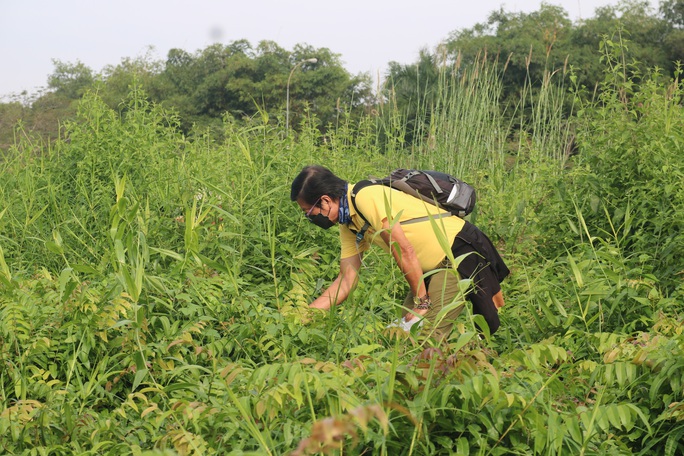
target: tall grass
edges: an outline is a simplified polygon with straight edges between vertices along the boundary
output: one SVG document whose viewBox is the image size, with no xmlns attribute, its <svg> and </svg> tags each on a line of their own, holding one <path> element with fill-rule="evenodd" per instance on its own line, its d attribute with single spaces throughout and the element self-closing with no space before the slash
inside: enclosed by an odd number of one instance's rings
<svg viewBox="0 0 684 456">
<path fill-rule="evenodd" d="M 682 288 L 668 289 L 633 252 L 643 252 L 630 236 L 643 220 L 643 208 L 616 215 L 608 200 L 599 220 L 584 192 L 569 189 L 596 181 L 577 171 L 564 150 L 570 131 L 561 107 L 565 75 L 555 72 L 540 86 L 527 88 L 513 116 L 499 114 L 500 70 L 483 61 L 444 70 L 438 99 L 412 150 L 404 150 L 406 132 L 399 112 L 392 115 L 393 128 L 379 136 L 372 118 L 345 123 L 321 138 L 315 118 L 306 118 L 298 135 L 282 135 L 282 127 L 259 117 L 242 127 L 225 121 L 221 143 L 198 131 L 184 138 L 173 115 L 147 103 L 139 88 L 114 112 L 91 93 L 81 104 L 78 121 L 64 126 L 63 137 L 45 150 L 21 141 L 2 162 L 0 197 L 0 446 L 6 454 L 510 454 L 674 454 L 682 450 Z M 406 334 L 386 325 L 394 319 L 406 287 L 389 258 L 374 251 L 365 257 L 360 284 L 344 305 L 326 314 L 308 309 L 307 304 L 337 272 L 337 235 L 313 228 L 289 200 L 289 183 L 303 165 L 320 162 L 351 181 L 401 165 L 441 169 L 470 179 L 479 189 L 479 209 L 473 218 L 501 248 L 514 274 L 503 284 L 508 304 L 501 312 L 503 326 L 492 339 L 480 340 L 466 316 L 457 321 L 449 340 L 439 345 L 421 333 Z M 591 125 L 618 127 L 626 121 L 610 111 L 584 105 L 584 112 L 602 115 L 577 128 L 580 145 L 591 142 Z M 676 118 L 681 112 L 654 87 L 639 98 L 650 103 L 640 114 Z M 662 227 L 674 227 L 679 203 L 663 213 Z M 681 141 L 673 120 L 667 141 Z M 611 157 L 609 141 L 602 145 L 601 156 Z M 680 173 L 680 165 L 668 157 L 670 169 Z"/>
<path fill-rule="evenodd" d="M 500 74 L 503 70 L 496 64 L 489 63 L 485 54 L 470 65 L 463 65 L 460 58 L 451 65 L 442 67 L 439 81 L 437 101 L 432 110 L 424 141 L 418 148 L 417 166 L 433 169 L 443 169 L 467 179 L 476 180 L 479 173 L 489 172 L 503 165 L 505 142 L 509 132 L 501 116 L 500 101 L 502 88 Z"/>
</svg>

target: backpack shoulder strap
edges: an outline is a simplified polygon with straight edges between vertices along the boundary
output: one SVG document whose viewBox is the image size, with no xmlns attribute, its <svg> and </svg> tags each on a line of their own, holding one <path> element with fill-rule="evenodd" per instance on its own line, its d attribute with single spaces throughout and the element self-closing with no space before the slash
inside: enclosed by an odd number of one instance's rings
<svg viewBox="0 0 684 456">
<path fill-rule="evenodd" d="M 356 232 L 356 241 L 357 247 L 363 239 L 366 232 L 370 226 L 369 222 L 362 212 L 359 211 L 355 201 L 358 193 L 362 189 L 371 185 L 381 184 L 380 180 L 372 179 L 362 180 L 355 184 L 350 195 L 351 197 L 351 202 L 356 212 L 365 222 L 363 226 L 360 231 Z"/>
<path fill-rule="evenodd" d="M 366 180 L 362 180 L 356 183 L 352 189 L 351 195 L 351 202 L 353 206 L 356 211 L 361 217 L 365 222 L 369 222 L 366 218 L 358 209 L 356 202 L 356 197 L 359 191 L 369 186 L 374 185 L 382 183 L 375 179 L 368 179 Z"/>
</svg>

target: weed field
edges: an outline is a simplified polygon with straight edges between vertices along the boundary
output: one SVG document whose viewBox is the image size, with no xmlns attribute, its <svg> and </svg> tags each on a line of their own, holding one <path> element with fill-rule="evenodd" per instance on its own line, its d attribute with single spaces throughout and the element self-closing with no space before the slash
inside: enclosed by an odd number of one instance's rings
<svg viewBox="0 0 684 456">
<path fill-rule="evenodd" d="M 505 118 L 495 112 L 500 89 L 496 72 L 474 71 L 450 86 L 418 136 L 426 139 L 407 148 L 402 122 L 388 120 L 379 136 L 376 117 L 338 123 L 321 135 L 315 118 L 308 118 L 287 136 L 281 122 L 263 116 L 238 124 L 226 120 L 221 134 L 180 135 L 177 116 L 147 102 L 143 90 L 135 86 L 117 112 L 91 92 L 80 102 L 78 120 L 63 124 L 61 139 L 48 145 L 22 134 L 0 161 L 0 453 L 11 455 L 282 455 L 330 454 L 347 455 L 684 455 L 684 118 L 681 82 L 645 76 L 637 88 L 617 70 L 608 73 L 600 94 L 590 99 L 554 81 L 524 95 L 516 113 Z M 478 338 L 472 314 L 460 316 L 449 339 L 441 346 L 419 332 L 410 334 L 386 326 L 399 315 L 406 287 L 401 273 L 384 252 L 373 250 L 364 260 L 359 286 L 344 304 L 329 312 L 314 312 L 306 305 L 338 274 L 337 230 L 323 231 L 310 224 L 288 197 L 291 180 L 306 164 L 322 164 L 351 182 L 401 167 L 436 169 L 460 176 L 478 188 L 478 209 L 468 217 L 496 243 L 513 272 L 502 285 L 507 304 L 501 311 L 502 328 L 492 337 Z M 564 117 L 569 99 L 573 106 L 570 120 Z"/>
</svg>

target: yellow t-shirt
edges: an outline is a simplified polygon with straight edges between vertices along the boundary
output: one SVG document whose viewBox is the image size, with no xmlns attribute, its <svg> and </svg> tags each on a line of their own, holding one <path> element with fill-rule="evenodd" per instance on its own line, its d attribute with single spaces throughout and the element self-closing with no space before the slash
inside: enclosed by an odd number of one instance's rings
<svg viewBox="0 0 684 456">
<path fill-rule="evenodd" d="M 370 249 L 370 241 L 389 252 L 389 248 L 377 233 L 381 230 L 383 219 L 388 219 L 391 226 L 394 221 L 400 223 L 407 238 L 415 250 L 423 272 L 437 268 L 447 254 L 440 244 L 434 227 L 430 220 L 406 222 L 425 217 L 429 215 L 434 217 L 436 228 L 443 233 L 449 248 L 465 224 L 464 219 L 451 215 L 446 211 L 403 192 L 383 185 L 371 185 L 360 190 L 355 198 L 356 206 L 371 224 L 362 241 L 357 246 L 355 234 L 350 229 L 359 232 L 365 223 L 351 202 L 351 193 L 353 185 L 349 184 L 348 196 L 351 221 L 350 226 L 340 224 L 341 258 L 348 258 Z"/>
</svg>

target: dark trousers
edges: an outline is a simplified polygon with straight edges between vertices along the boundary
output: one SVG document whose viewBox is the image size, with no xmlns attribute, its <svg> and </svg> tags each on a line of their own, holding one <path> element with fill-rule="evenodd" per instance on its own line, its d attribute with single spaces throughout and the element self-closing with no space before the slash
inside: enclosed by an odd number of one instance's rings
<svg viewBox="0 0 684 456">
<path fill-rule="evenodd" d="M 499 284 L 509 274 L 509 270 L 488 237 L 475 226 L 467 222 L 464 228 L 456 237 L 451 249 L 455 259 L 465 254 L 456 269 L 457 274 L 452 270 L 450 261 L 446 258 L 434 273 L 425 277 L 425 284 L 433 305 L 425 316 L 427 327 L 437 339 L 448 336 L 455 320 L 463 310 L 463 304 L 450 310 L 439 322 L 435 319 L 445 306 L 452 304 L 460 292 L 459 279 L 472 278 L 474 287 L 467 293 L 466 298 L 473 306 L 473 313 L 483 316 L 489 328 L 490 334 L 496 332 L 500 325 L 498 310 L 492 299 L 501 289 Z M 404 307 L 410 309 L 413 305 L 413 295 L 410 290 L 404 301 Z"/>
<path fill-rule="evenodd" d="M 473 224 L 466 222 L 464 227 L 455 238 L 451 248 L 454 259 L 466 254 L 457 267 L 458 274 L 464 279 L 469 278 L 473 280 L 473 287 L 466 296 L 473 306 L 473 313 L 483 316 L 489 327 L 490 334 L 496 332 L 500 325 L 498 310 L 491 298 L 501 290 L 500 283 L 511 273 L 489 238 Z M 443 265 L 448 266 L 448 259 Z"/>
</svg>

